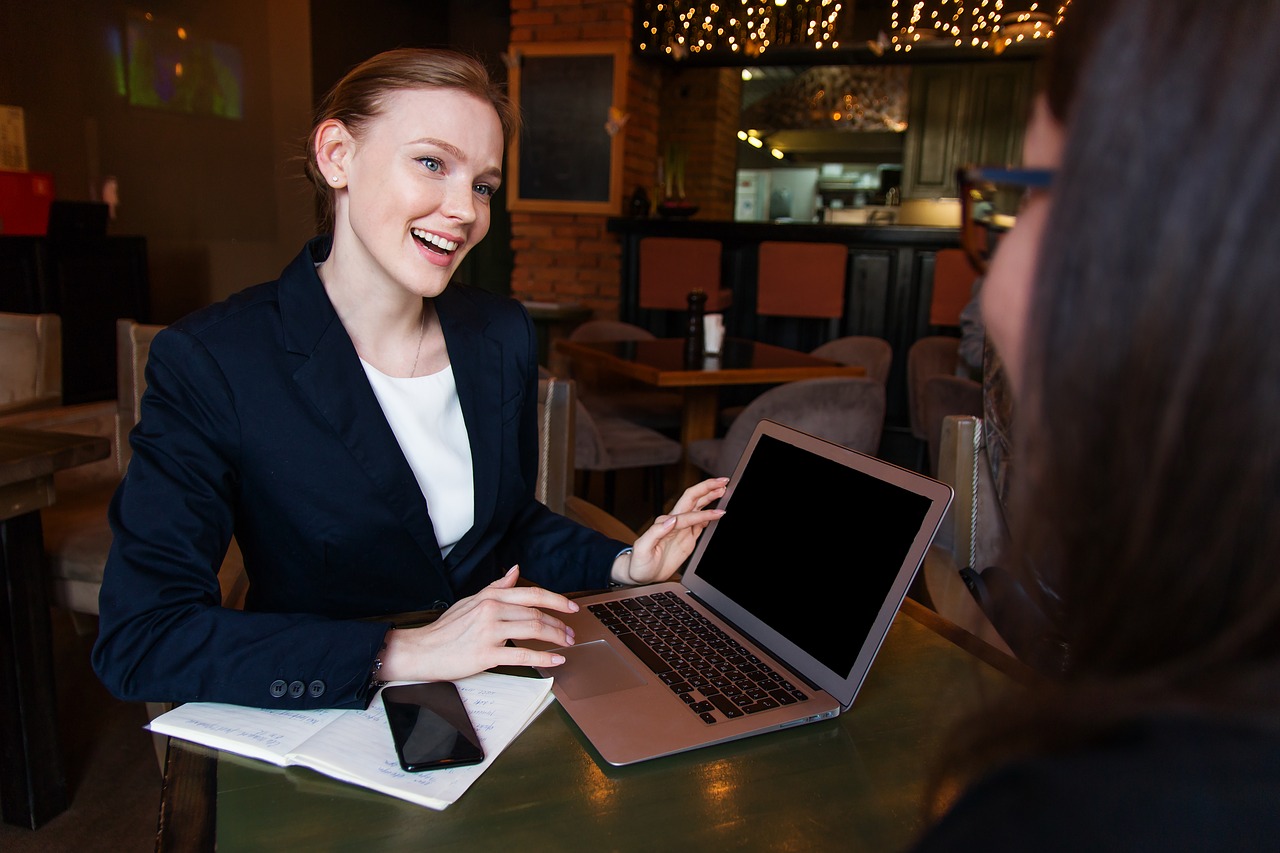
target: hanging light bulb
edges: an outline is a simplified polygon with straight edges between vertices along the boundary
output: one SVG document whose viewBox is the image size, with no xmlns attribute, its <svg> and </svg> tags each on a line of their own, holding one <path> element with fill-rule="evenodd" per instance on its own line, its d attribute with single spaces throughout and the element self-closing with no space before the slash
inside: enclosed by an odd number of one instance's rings
<svg viewBox="0 0 1280 853">
<path fill-rule="evenodd" d="M 641 0 L 642 31 L 637 44 L 641 52 L 661 53 L 680 58 L 679 47 L 691 54 L 714 53 L 739 53 L 755 58 L 771 47 L 818 49 L 837 47 L 836 25 L 843 7 L 841 0 L 722 0 L 708 3 L 704 0 Z"/>
<path fill-rule="evenodd" d="M 927 45 L 947 45 L 958 47 L 990 48 L 998 54 L 1011 45 L 1051 38 L 1056 27 L 1062 23 L 1071 0 L 1059 0 L 1056 15 L 1046 12 L 1037 0 L 913 0 L 890 0 L 890 41 L 895 51 L 904 52 Z"/>
</svg>

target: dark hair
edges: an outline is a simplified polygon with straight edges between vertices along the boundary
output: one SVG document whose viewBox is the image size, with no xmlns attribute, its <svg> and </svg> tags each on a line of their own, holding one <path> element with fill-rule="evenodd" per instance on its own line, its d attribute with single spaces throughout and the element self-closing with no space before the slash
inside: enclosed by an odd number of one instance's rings
<svg viewBox="0 0 1280 853">
<path fill-rule="evenodd" d="M 1051 74 L 1074 73 L 1074 81 L 1049 81 L 1069 95 L 1067 139 L 1033 285 L 1018 420 L 1011 564 L 1055 618 L 1069 651 L 1062 682 L 985 714 L 990 722 L 959 741 L 949 769 L 972 769 L 1020 752 L 1042 752 L 1095 736 L 1124 717 L 1158 709 L 1273 716 L 1280 702 L 1280 347 L 1275 340 L 1280 304 L 1273 252 L 1275 222 L 1280 219 L 1280 113 L 1259 101 L 1260 93 L 1280 91 L 1280 5 L 1270 0 L 1239 0 L 1229 12 L 1208 0 L 1075 0 L 1061 36 L 1090 21 L 1096 28 L 1074 70 L 1060 62 Z"/>
<path fill-rule="evenodd" d="M 358 135 L 369 121 L 380 113 L 385 97 L 396 91 L 426 88 L 456 89 L 471 94 L 491 104 L 497 113 L 502 127 L 504 139 L 509 140 L 519 131 L 519 113 L 505 93 L 490 77 L 484 65 L 476 59 L 451 50 L 403 48 L 381 53 L 361 63 L 350 71 L 330 90 L 317 107 L 307 142 L 305 171 L 316 192 L 321 216 L 320 232 L 332 232 L 334 191 L 318 168 L 314 144 L 314 133 L 323 122 L 334 118 L 341 121 L 353 135 Z"/>
</svg>

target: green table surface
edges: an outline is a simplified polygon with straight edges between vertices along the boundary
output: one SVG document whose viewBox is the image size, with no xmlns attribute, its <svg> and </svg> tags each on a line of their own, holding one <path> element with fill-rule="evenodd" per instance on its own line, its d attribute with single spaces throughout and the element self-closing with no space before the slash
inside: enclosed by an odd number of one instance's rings
<svg viewBox="0 0 1280 853">
<path fill-rule="evenodd" d="M 909 600 L 899 614 L 851 710 L 839 718 L 621 768 L 604 764 L 557 703 L 542 713 L 455 804 L 439 812 L 336 781 L 302 768 L 280 768 L 229 754 L 218 754 L 216 766 L 216 845 L 223 850 L 575 850 L 900 850 L 923 829 L 922 795 L 931 764 L 951 725 L 995 696 L 1034 678 L 1021 666 Z M 162 807 L 161 849 L 166 829 L 183 830 L 184 808 L 171 802 Z M 210 753 L 175 741 L 174 752 Z"/>
</svg>

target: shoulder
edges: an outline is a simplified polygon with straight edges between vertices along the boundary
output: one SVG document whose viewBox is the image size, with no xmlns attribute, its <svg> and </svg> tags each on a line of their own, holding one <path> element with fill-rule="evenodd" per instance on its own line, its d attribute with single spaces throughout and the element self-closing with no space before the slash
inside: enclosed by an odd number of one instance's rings
<svg viewBox="0 0 1280 853">
<path fill-rule="evenodd" d="M 1163 718 L 1132 723 L 1104 740 L 1068 753 L 1030 758 L 1001 767 L 971 786 L 922 841 L 918 850 L 1133 850 L 1270 849 L 1280 831 L 1280 811 L 1273 807 L 1280 798 L 1280 733 L 1208 720 Z"/>
<path fill-rule="evenodd" d="M 276 279 L 252 286 L 185 316 L 171 325 L 168 331 L 195 339 L 212 348 L 221 343 L 240 349 L 278 340 L 280 335 L 269 333 L 282 327 L 284 313 L 292 318 L 291 325 L 307 329 L 323 329 L 335 315 L 315 271 L 315 264 L 328 255 L 328 243 L 324 238 L 310 241 L 284 268 Z"/>
<path fill-rule="evenodd" d="M 450 310 L 461 312 L 473 318 L 481 318 L 491 325 L 512 323 L 522 325 L 530 321 L 524 305 L 514 298 L 472 286 L 455 283 L 450 285 L 437 299 L 439 304 Z"/>
</svg>

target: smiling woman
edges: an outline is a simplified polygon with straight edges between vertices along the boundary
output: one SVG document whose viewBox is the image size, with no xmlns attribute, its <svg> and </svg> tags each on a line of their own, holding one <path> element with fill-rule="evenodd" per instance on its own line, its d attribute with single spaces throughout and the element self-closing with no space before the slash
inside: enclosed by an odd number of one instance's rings
<svg viewBox="0 0 1280 853">
<path fill-rule="evenodd" d="M 110 513 L 114 538 L 102 589 L 94 668 L 122 699 L 212 701 L 280 708 L 355 707 L 369 703 L 382 679 L 429 681 L 458 678 L 501 664 L 559 665 L 562 655 L 519 647 L 523 640 L 570 646 L 574 636 L 556 616 L 577 606 L 557 592 L 666 579 L 687 558 L 701 529 L 720 514 L 704 507 L 723 494 L 723 480 L 696 484 L 634 544 L 611 540 L 549 511 L 534 499 L 537 470 L 537 343 L 530 317 L 518 302 L 449 281 L 464 257 L 485 235 L 515 112 L 478 62 L 447 51 L 401 50 L 380 55 L 353 69 L 322 103 L 309 139 L 307 171 L 325 206 L 325 235 L 310 242 L 280 277 L 181 320 L 154 338 L 129 472 Z M 234 534 L 251 584 L 244 614 L 220 608 L 215 570 Z M 448 608 L 438 622 L 394 632 L 379 614 Z M 537 585 L 516 586 L 521 573 Z"/>
</svg>

